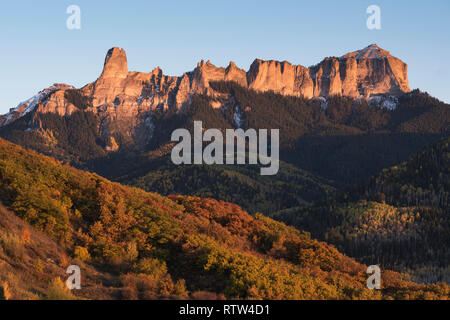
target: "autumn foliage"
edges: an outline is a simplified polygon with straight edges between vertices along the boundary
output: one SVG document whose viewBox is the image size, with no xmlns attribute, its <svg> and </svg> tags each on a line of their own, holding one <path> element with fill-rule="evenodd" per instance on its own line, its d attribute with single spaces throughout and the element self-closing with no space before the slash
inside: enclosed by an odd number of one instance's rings
<svg viewBox="0 0 450 320">
<path fill-rule="evenodd" d="M 379 291 L 366 289 L 367 267 L 340 253 L 335 247 L 311 238 L 309 234 L 258 214 L 251 216 L 236 205 L 216 200 L 182 196 L 167 197 L 111 182 L 95 174 L 81 171 L 46 157 L 1 140 L 0 145 L 0 200 L 19 217 L 57 242 L 72 259 L 89 268 L 97 270 L 95 281 L 101 284 L 101 293 L 89 285 L 76 294 L 84 298 L 95 298 L 99 295 L 105 298 L 140 299 L 154 299 L 164 297 L 184 298 L 208 295 L 217 298 L 292 299 L 435 299 L 449 298 L 448 285 L 419 285 L 408 280 L 406 276 L 390 271 L 384 271 L 383 289 Z M 58 280 L 49 283 L 49 296 L 71 298 L 65 295 Z M 2 243 L 2 253 L 5 249 L 5 239 Z M 29 240 L 26 233 L 20 237 Z M 112 281 L 105 274 L 114 276 Z"/>
</svg>

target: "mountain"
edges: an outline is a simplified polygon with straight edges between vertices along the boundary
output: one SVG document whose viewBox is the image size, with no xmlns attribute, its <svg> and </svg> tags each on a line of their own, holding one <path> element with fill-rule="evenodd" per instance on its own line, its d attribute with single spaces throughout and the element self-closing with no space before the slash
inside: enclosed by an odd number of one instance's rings
<svg viewBox="0 0 450 320">
<path fill-rule="evenodd" d="M 240 86 L 231 82 L 210 82 L 216 90 L 229 96 L 226 110 L 216 110 L 209 107 L 210 99 L 204 98 L 195 100 L 188 113 L 185 127 L 192 128 L 192 119 L 201 119 L 206 128 L 220 128 L 236 126 L 235 115 L 240 119 L 239 124 L 241 128 L 275 128 L 280 130 L 281 159 L 307 171 L 326 178 L 339 186 L 351 184 L 369 177 L 384 168 L 405 160 L 412 155 L 450 132 L 450 106 L 417 89 L 396 97 L 373 97 L 368 100 L 337 96 L 329 97 L 324 101 L 285 96 L 271 92 L 260 93 Z M 385 107 L 386 101 L 391 98 L 395 103 L 395 108 Z M 165 127 L 169 126 L 169 122 L 163 122 Z"/>
<path fill-rule="evenodd" d="M 72 299 L 76 298 L 99 299 L 212 298 L 303 299 L 441 299 L 449 297 L 449 288 L 446 284 L 432 285 L 414 284 L 404 275 L 383 269 L 382 291 L 366 289 L 366 267 L 339 252 L 328 244 L 311 239 L 308 233 L 302 232 L 260 215 L 251 216 L 236 205 L 210 199 L 180 196 L 166 197 L 113 183 L 95 174 L 81 171 L 0 139 L 0 199 L 8 209 L 0 207 L 0 254 L 2 266 L 0 270 L 0 299 Z M 65 288 L 61 278 L 68 264 L 77 264 L 83 272 L 82 290 L 70 292 Z"/>
<path fill-rule="evenodd" d="M 38 113 L 50 113 L 62 116 L 68 116 L 79 110 L 91 111 L 99 118 L 99 134 L 104 142 L 106 151 L 116 150 L 120 145 L 132 141 L 141 147 L 146 146 L 154 133 L 153 110 L 178 110 L 186 108 L 190 105 L 195 94 L 205 94 L 212 97 L 222 97 L 224 95 L 211 88 L 210 81 L 232 81 L 246 88 L 260 92 L 272 91 L 281 95 L 303 97 L 307 99 L 338 95 L 354 98 L 384 95 L 396 96 L 409 91 L 407 75 L 407 65 L 376 45 L 371 45 L 365 49 L 339 57 L 327 58 L 315 66 L 308 68 L 287 62 L 255 60 L 247 72 L 238 68 L 232 61 L 227 68 L 213 66 L 210 62 L 200 61 L 194 70 L 177 77 L 164 75 L 159 67 L 148 73 L 128 71 L 126 54 L 123 49 L 113 48 L 108 51 L 105 59 L 103 71 L 98 79 L 80 89 L 65 85 L 56 85 L 44 90 L 45 94 L 38 94 L 24 111 L 18 107 L 0 119 L 1 125 L 6 125 L 19 116 L 25 115 L 33 109 Z M 213 108 L 221 107 L 221 102 L 212 102 Z M 119 143 L 116 135 L 121 136 Z"/>
<path fill-rule="evenodd" d="M 178 193 L 187 195 L 210 196 L 216 199 L 237 202 L 247 211 L 269 214 L 298 205 L 307 205 L 321 197 L 327 197 L 333 188 L 340 188 L 368 178 L 383 169 L 404 161 L 410 156 L 448 134 L 450 130 L 450 107 L 418 89 L 408 92 L 405 65 L 375 44 L 364 49 L 347 54 L 339 58 L 328 58 L 305 73 L 324 83 L 325 79 L 331 79 L 327 65 L 333 61 L 350 65 L 355 61 L 358 96 L 328 95 L 309 98 L 277 87 L 282 83 L 285 88 L 290 80 L 299 85 L 299 81 L 289 78 L 288 63 L 255 61 L 248 72 L 244 72 L 231 63 L 228 68 L 217 68 L 210 63 L 201 62 L 194 70 L 179 77 L 166 77 L 159 68 L 150 73 L 129 72 L 125 50 L 116 48 L 108 50 L 102 74 L 96 81 L 80 89 L 62 85 L 54 85 L 0 119 L 0 136 L 15 143 L 51 156 L 81 168 L 96 172 L 110 179 L 164 194 Z M 270 179 L 255 176 L 254 170 L 211 167 L 176 167 L 167 162 L 167 155 L 173 145 L 170 140 L 171 133 L 178 128 L 192 129 L 192 122 L 201 119 L 204 128 L 217 128 L 223 131 L 229 128 L 280 129 L 281 176 Z M 340 67 L 339 79 L 345 80 L 341 86 L 347 88 L 349 72 Z M 373 94 L 367 95 L 367 86 L 373 89 Z M 312 89 L 322 92 L 321 86 Z M 336 79 L 331 87 L 336 87 Z"/>
<path fill-rule="evenodd" d="M 308 203 L 326 194 L 323 190 L 348 185 L 367 178 L 381 170 L 404 160 L 449 132 L 450 109 L 448 105 L 418 90 L 398 95 L 375 95 L 368 99 L 334 96 L 309 99 L 285 95 L 271 91 L 261 92 L 243 86 L 234 81 L 212 81 L 208 83 L 210 94 L 192 94 L 189 105 L 178 109 L 157 109 L 149 112 L 145 125 L 130 129 L 140 118 L 134 116 L 133 106 L 120 104 L 108 110 L 92 106 L 108 100 L 108 90 L 131 90 L 129 75 L 134 73 L 125 73 L 126 56 L 123 50 L 112 50 L 106 59 L 104 71 L 96 83 L 79 90 L 71 88 L 47 90 L 42 103 L 32 103 L 30 111 L 18 117 L 16 112 L 6 124 L 0 127 L 0 136 L 24 147 L 33 149 L 85 169 L 97 172 L 108 178 L 164 194 L 177 193 L 188 195 L 209 196 L 230 202 L 235 191 L 230 183 L 239 177 L 239 193 L 234 201 L 250 211 L 270 214 L 289 207 Z M 280 129 L 281 150 L 282 172 L 296 170 L 294 188 L 289 176 L 271 181 L 254 175 L 251 170 L 242 170 L 236 175 L 235 170 L 212 168 L 176 168 L 170 165 L 163 169 L 159 160 L 147 160 L 146 155 L 150 153 L 166 156 L 172 147 L 170 136 L 175 129 L 184 128 L 192 130 L 193 120 L 202 120 L 204 128 Z M 57 101 L 63 101 L 71 113 L 67 114 L 64 108 L 48 112 L 46 108 L 57 105 Z M 196 171 L 195 183 L 182 183 L 182 178 Z M 180 183 L 175 184 L 159 176 L 161 169 Z M 92 87 L 97 93 L 94 97 L 79 93 Z M 226 178 L 213 181 L 213 177 L 225 174 Z M 122 89 L 114 86 L 115 82 L 121 83 Z M 94 103 L 101 95 L 105 99 Z"/>
<path fill-rule="evenodd" d="M 21 103 L 16 107 L 10 109 L 9 113 L 0 117 L 0 123 L 2 127 L 22 117 L 31 112 L 35 109 L 37 105 L 42 103 L 47 100 L 48 97 L 58 91 L 62 90 L 75 89 L 74 87 L 64 84 L 54 84 L 47 88 L 42 90 L 32 97 Z"/>
<path fill-rule="evenodd" d="M 449 169 L 450 139 L 448 135 L 437 143 L 414 155 L 404 162 L 383 170 L 366 181 L 344 192 L 334 201 L 320 201 L 309 207 L 301 207 L 286 209 L 274 214 L 273 217 L 294 226 L 310 231 L 313 236 L 336 245 L 339 250 L 366 263 L 379 263 L 385 267 L 410 272 L 415 280 L 427 282 L 450 281 L 450 248 L 444 244 L 450 242 L 450 219 L 449 214 L 450 173 Z"/>
<path fill-rule="evenodd" d="M 341 78 L 345 79 L 342 83 L 342 89 L 344 93 L 348 92 L 350 96 L 357 97 L 361 94 L 368 96 L 376 94 L 391 94 L 395 95 L 410 91 L 407 73 L 407 65 L 399 59 L 393 56 L 387 51 L 382 49 L 375 44 L 373 44 L 363 49 L 343 55 L 340 60 L 344 61 L 345 67 L 342 71 Z M 355 93 L 355 84 L 358 90 Z M 345 87 L 347 83 L 349 87 Z M 356 67 L 355 64 L 354 60 L 356 60 Z"/>
<path fill-rule="evenodd" d="M 49 155 L 53 160 L 0 139 L 0 200 L 6 208 L 0 207 L 0 255 L 5 267 L 0 269 L 0 297 L 48 298 L 54 296 L 74 298 L 60 286 L 67 262 L 73 260 L 87 271 L 87 289 L 79 294 L 86 298 L 194 298 L 199 297 L 311 299 L 396 298 L 440 298 L 449 296 L 448 287 L 414 284 L 404 275 L 386 270 L 386 290 L 376 293 L 365 290 L 365 263 L 410 274 L 416 282 L 448 282 L 448 250 L 442 243 L 448 243 L 448 143 L 444 140 L 429 147 L 450 133 L 450 106 L 417 89 L 409 91 L 406 64 L 374 44 L 366 48 L 337 57 L 327 58 L 317 65 L 308 68 L 284 62 L 256 60 L 246 72 L 232 63 L 226 68 L 217 68 L 209 62 L 200 62 L 194 70 L 179 77 L 165 76 L 158 67 L 150 73 L 128 72 L 126 52 L 115 47 L 107 52 L 102 73 L 97 80 L 79 89 L 63 84 L 55 84 L 22 103 L 0 118 L 0 136 L 23 147 Z M 280 129 L 280 169 L 277 176 L 260 177 L 257 166 L 175 165 L 168 158 L 174 144 L 169 140 L 173 130 L 180 128 L 191 130 L 195 120 L 202 121 L 204 128 Z M 297 228 L 289 227 L 266 217 L 272 217 Z M 15 277 L 10 271 L 18 268 L 21 276 Z"/>
</svg>

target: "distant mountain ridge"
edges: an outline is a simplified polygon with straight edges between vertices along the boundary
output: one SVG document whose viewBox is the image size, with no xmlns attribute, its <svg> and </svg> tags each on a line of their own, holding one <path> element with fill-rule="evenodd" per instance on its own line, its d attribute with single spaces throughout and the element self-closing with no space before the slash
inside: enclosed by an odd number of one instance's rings
<svg viewBox="0 0 450 320">
<path fill-rule="evenodd" d="M 103 71 L 98 79 L 78 90 L 69 85 L 59 84 L 43 90 L 46 94 L 38 94 L 33 102 L 33 109 L 40 113 L 54 113 L 62 116 L 70 115 L 80 109 L 91 111 L 99 117 L 102 124 L 100 133 L 108 142 L 109 149 L 113 150 L 119 148 L 111 133 L 120 132 L 132 135 L 141 143 L 145 143 L 147 133 L 152 130 L 151 115 L 152 111 L 158 109 L 166 110 L 171 109 L 179 110 L 189 106 L 194 94 L 205 94 L 212 97 L 219 97 L 223 96 L 209 85 L 211 81 L 233 81 L 244 87 L 260 92 L 272 91 L 283 95 L 310 98 L 327 97 L 337 95 L 355 98 L 375 96 L 380 94 L 397 95 L 410 91 L 407 76 L 407 65 L 373 43 L 366 48 L 340 57 L 327 58 L 318 64 L 309 68 L 284 61 L 264 60 L 256 59 L 247 71 L 240 69 L 232 61 L 226 68 L 214 66 L 211 62 L 200 61 L 193 71 L 187 72 L 180 76 L 166 76 L 159 67 L 148 73 L 128 71 L 126 51 L 115 47 L 109 50 L 105 59 Z M 0 125 L 6 125 L 29 112 L 30 108 L 16 108 L 0 118 Z M 216 109 L 221 104 L 213 104 Z"/>
</svg>

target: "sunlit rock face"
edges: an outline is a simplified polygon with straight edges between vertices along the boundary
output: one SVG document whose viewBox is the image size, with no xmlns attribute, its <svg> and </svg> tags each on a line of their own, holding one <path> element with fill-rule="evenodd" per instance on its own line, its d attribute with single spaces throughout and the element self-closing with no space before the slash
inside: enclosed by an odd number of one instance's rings
<svg viewBox="0 0 450 320">
<path fill-rule="evenodd" d="M 356 98 L 368 98 L 381 94 L 393 96 L 410 91 L 407 76 L 407 65 L 373 43 L 364 49 L 352 52 L 340 57 L 332 57 L 326 58 L 316 65 L 308 68 L 300 65 L 294 65 L 286 61 L 264 60 L 256 59 L 251 65 L 248 71 L 238 68 L 233 61 L 226 67 L 217 67 L 210 62 L 200 61 L 194 70 L 179 76 L 166 76 L 159 67 L 148 73 L 129 71 L 127 65 L 127 58 L 125 50 L 116 47 L 109 50 L 105 58 L 103 71 L 98 79 L 78 90 L 79 94 L 90 99 L 90 103 L 84 110 L 93 112 L 99 119 L 99 131 L 104 138 L 110 150 L 118 149 L 116 141 L 110 138 L 117 133 L 141 146 L 148 142 L 148 132 L 154 129 L 152 114 L 156 109 L 161 110 L 174 109 L 181 112 L 190 104 L 192 95 L 199 94 L 221 96 L 210 87 L 210 81 L 234 81 L 242 86 L 261 92 L 270 90 L 284 95 L 301 96 L 308 98 L 326 98 L 332 95 L 338 95 Z M 34 97 L 13 109 L 6 115 L 0 117 L 0 125 L 4 125 L 33 110 L 43 113 L 49 112 L 67 116 L 80 109 L 66 99 L 66 90 L 75 90 L 72 86 L 58 84 L 44 90 Z"/>
<path fill-rule="evenodd" d="M 303 96 L 307 98 L 336 95 L 346 96 L 357 98 L 361 96 L 368 97 L 372 95 L 383 94 L 396 95 L 410 91 L 407 75 L 407 65 L 397 58 L 391 56 L 389 52 L 380 48 L 375 43 L 363 49 L 349 53 L 339 58 L 335 57 L 326 58 L 318 64 L 309 68 L 298 65 L 293 65 L 288 62 L 269 61 L 255 60 L 247 74 L 247 83 L 248 87 L 258 91 L 272 90 L 282 94 L 298 96 Z"/>
<path fill-rule="evenodd" d="M 327 58 L 317 65 L 310 68 L 310 73 L 314 80 L 314 96 L 321 96 L 340 95 L 356 98 L 360 96 L 369 97 L 372 95 L 383 94 L 396 95 L 410 91 L 407 75 L 407 65 L 397 58 L 391 56 L 389 52 L 379 48 L 375 43 L 361 50 L 349 53 L 339 58 Z"/>
</svg>

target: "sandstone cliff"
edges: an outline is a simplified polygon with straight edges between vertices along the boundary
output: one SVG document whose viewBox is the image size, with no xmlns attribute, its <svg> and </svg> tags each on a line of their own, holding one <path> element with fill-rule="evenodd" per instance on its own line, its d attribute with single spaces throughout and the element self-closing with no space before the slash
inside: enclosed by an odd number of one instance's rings
<svg viewBox="0 0 450 320">
<path fill-rule="evenodd" d="M 129 71 L 127 65 L 127 56 L 123 49 L 113 48 L 108 51 L 100 77 L 95 81 L 78 90 L 79 94 L 89 98 L 91 102 L 87 109 L 98 115 L 101 125 L 99 130 L 112 150 L 116 149 L 116 143 L 110 139 L 113 132 L 120 132 L 122 136 L 128 136 L 140 144 L 145 145 L 151 137 L 153 125 L 152 112 L 156 109 L 166 110 L 171 108 L 181 110 L 189 105 L 192 95 L 198 93 L 214 96 L 218 95 L 209 85 L 209 81 L 234 81 L 245 87 L 258 91 L 272 91 L 285 95 L 301 96 L 308 98 L 327 97 L 331 95 L 341 95 L 356 98 L 382 94 L 395 95 L 410 91 L 407 76 L 407 65 L 373 43 L 364 49 L 346 54 L 341 57 L 326 58 L 318 64 L 309 68 L 299 65 L 293 65 L 286 61 L 281 62 L 271 60 L 267 61 L 256 59 L 247 72 L 239 68 L 232 61 L 226 68 L 214 66 L 211 62 L 202 60 L 193 71 L 185 73 L 181 76 L 166 76 L 159 67 L 148 73 Z M 66 91 L 75 89 L 66 85 L 54 85 L 13 109 L 6 115 L 0 117 L 0 125 L 6 125 L 23 115 L 34 110 L 43 113 L 49 112 L 61 115 L 69 115 L 79 109 L 66 99 Z"/>
</svg>

